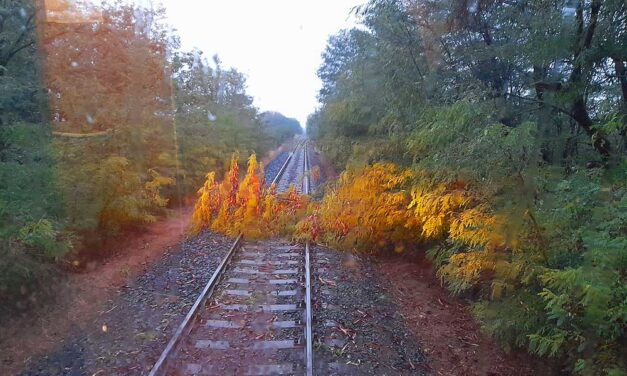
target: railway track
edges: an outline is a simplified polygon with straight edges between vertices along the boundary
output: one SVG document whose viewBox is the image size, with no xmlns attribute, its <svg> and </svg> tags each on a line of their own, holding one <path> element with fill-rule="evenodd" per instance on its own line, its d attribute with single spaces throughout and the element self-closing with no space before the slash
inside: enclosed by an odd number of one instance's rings
<svg viewBox="0 0 627 376">
<path fill-rule="evenodd" d="M 306 140 L 297 145 L 294 151 L 290 154 L 272 183 L 276 185 L 278 192 L 283 192 L 287 190 L 291 184 L 293 185 L 298 193 L 302 193 L 309 194 L 310 187 L 309 172 L 309 167 L 308 144 Z"/>
<path fill-rule="evenodd" d="M 313 375 L 311 280 L 309 244 L 297 245 L 282 241 L 246 242 L 240 234 L 201 293 L 150 372 L 149 376 L 166 375 Z M 309 194 L 310 184 L 308 174 L 309 165 L 307 147 L 307 142 L 303 141 L 292 152 L 273 181 L 279 192 L 287 190 L 292 183 L 300 193 Z"/>
</svg>

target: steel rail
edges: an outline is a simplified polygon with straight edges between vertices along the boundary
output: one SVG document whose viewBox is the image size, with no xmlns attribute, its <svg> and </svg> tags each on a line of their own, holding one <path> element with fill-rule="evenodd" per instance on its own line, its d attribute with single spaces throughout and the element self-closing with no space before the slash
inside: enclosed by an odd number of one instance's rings
<svg viewBox="0 0 627 376">
<path fill-rule="evenodd" d="M 310 175 L 310 170 L 308 153 L 307 142 L 305 141 L 303 145 L 304 149 L 304 163 L 304 170 L 303 177 L 304 175 L 303 184 L 303 190 L 304 194 L 309 195 L 310 193 L 311 188 Z"/>
<path fill-rule="evenodd" d="M 205 302 L 210 298 L 233 255 L 243 239 L 243 235 L 240 233 L 219 265 L 190 310 L 180 325 L 155 364 L 147 376 L 159 376 L 164 374 L 167 364 L 171 357 L 175 356 L 182 338 L 189 334 L 192 329 L 192 322 Z M 309 249 L 310 243 L 307 241 L 305 245 L 305 315 L 306 321 L 305 330 L 306 344 L 305 348 L 306 370 L 306 376 L 313 376 L 313 351 L 312 318 L 310 256 Z M 284 173 L 290 161 L 297 152 L 300 147 L 303 147 L 304 158 L 303 167 L 304 172 L 303 189 L 303 194 L 309 194 L 310 186 L 308 174 L 309 168 L 309 163 L 307 153 L 307 141 L 302 141 L 290 154 L 271 184 L 276 184 Z"/>
<path fill-rule="evenodd" d="M 236 239 L 231 247 L 217 268 L 209 281 L 180 325 L 148 375 L 153 376 L 161 375 L 164 369 L 168 359 L 176 350 L 176 348 L 183 336 L 188 335 L 191 328 L 191 324 L 198 312 L 200 308 L 213 292 L 219 279 L 226 269 L 226 266 L 232 257 L 239 245 L 242 239 L 242 233 Z"/>
<path fill-rule="evenodd" d="M 278 184 L 278 182 L 285 171 L 288 165 L 294 154 L 294 152 L 290 152 L 287 159 L 286 160 L 273 180 L 270 185 L 271 186 L 277 184 Z"/>
<path fill-rule="evenodd" d="M 306 325 L 305 329 L 306 345 L 305 349 L 306 369 L 306 376 L 313 376 L 313 347 L 312 324 L 312 320 L 311 287 L 310 256 L 309 248 L 310 244 L 308 240 L 305 244 L 305 305 Z M 303 190 L 304 194 L 308 195 L 310 190 L 309 181 L 309 166 L 307 144 L 305 140 L 304 145 L 304 177 L 305 177 Z"/>
<path fill-rule="evenodd" d="M 308 181 L 308 190 L 309 194 L 311 194 L 312 188 L 312 176 L 310 156 L 309 149 L 307 149 L 306 158 L 307 163 Z"/>
<path fill-rule="evenodd" d="M 309 250 L 310 244 L 308 240 L 305 245 L 305 293 L 306 325 L 305 329 L 306 345 L 305 349 L 306 365 L 306 376 L 313 376 L 313 347 L 312 324 L 312 316 L 313 318 L 311 300 L 311 283 L 310 260 L 310 254 Z"/>
<path fill-rule="evenodd" d="M 277 184 L 287 168 L 288 165 L 291 160 L 296 153 L 298 149 L 301 145 L 303 143 L 299 143 L 290 154 L 271 183 L 271 185 L 273 184 Z"/>
</svg>

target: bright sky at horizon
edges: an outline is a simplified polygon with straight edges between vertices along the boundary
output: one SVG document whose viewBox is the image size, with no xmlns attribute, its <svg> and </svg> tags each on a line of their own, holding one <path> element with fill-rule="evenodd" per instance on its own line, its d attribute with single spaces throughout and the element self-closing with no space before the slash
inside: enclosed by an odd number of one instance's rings
<svg viewBox="0 0 627 376">
<path fill-rule="evenodd" d="M 209 57 L 218 54 L 224 65 L 235 68 L 247 76 L 248 92 L 254 97 L 255 105 L 262 111 L 270 110 L 280 112 L 289 117 L 297 118 L 304 128 L 307 116 L 314 111 L 318 103 L 316 97 L 321 84 L 316 72 L 321 63 L 321 56 L 329 36 L 344 28 L 355 26 L 355 19 L 351 12 L 352 8 L 365 2 L 365 0 L 210 0 L 206 1 L 182 0 L 160 0 L 167 9 L 169 23 L 176 29 L 185 49 L 198 48 Z"/>
</svg>

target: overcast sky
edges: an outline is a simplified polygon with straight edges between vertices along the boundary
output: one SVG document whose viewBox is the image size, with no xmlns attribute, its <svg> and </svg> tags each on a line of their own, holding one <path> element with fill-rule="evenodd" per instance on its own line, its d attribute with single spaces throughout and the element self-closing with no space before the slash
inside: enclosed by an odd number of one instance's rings
<svg viewBox="0 0 627 376">
<path fill-rule="evenodd" d="M 341 29 L 353 26 L 356 19 L 349 13 L 354 6 L 362 4 L 365 0 L 160 0 L 168 11 L 169 22 L 177 29 L 185 49 L 198 47 L 210 58 L 215 52 L 219 55 L 224 65 L 234 67 L 247 76 L 249 93 L 255 98 L 255 105 L 262 111 L 273 110 L 298 119 L 304 127 L 307 116 L 317 107 L 316 96 L 321 84 L 316 75 L 328 37 Z"/>
</svg>

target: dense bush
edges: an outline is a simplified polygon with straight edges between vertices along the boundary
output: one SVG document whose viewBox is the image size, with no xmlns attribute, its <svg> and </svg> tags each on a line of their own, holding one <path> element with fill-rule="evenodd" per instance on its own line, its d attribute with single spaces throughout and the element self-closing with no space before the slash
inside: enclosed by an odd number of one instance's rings
<svg viewBox="0 0 627 376">
<path fill-rule="evenodd" d="M 402 170 L 391 164 L 377 164 L 364 169 L 350 170 L 342 174 L 335 188 L 326 193 L 321 203 L 312 205 L 308 217 L 299 223 L 297 236 L 329 244 L 342 249 L 352 250 L 356 249 L 364 251 L 390 248 L 400 252 L 407 243 L 412 243 L 420 238 L 415 229 L 411 214 L 407 209 L 411 198 L 407 189 L 411 172 Z"/>
<path fill-rule="evenodd" d="M 4 148 L 0 152 L 0 299 L 21 297 L 25 298 L 35 290 L 44 288 L 46 280 L 50 275 L 49 263 L 63 256 L 72 246 L 71 235 L 63 231 L 64 210 L 56 184 L 55 170 L 50 141 L 50 130 L 39 124 L 16 123 L 0 128 L 0 138 L 4 143 Z"/>
</svg>

